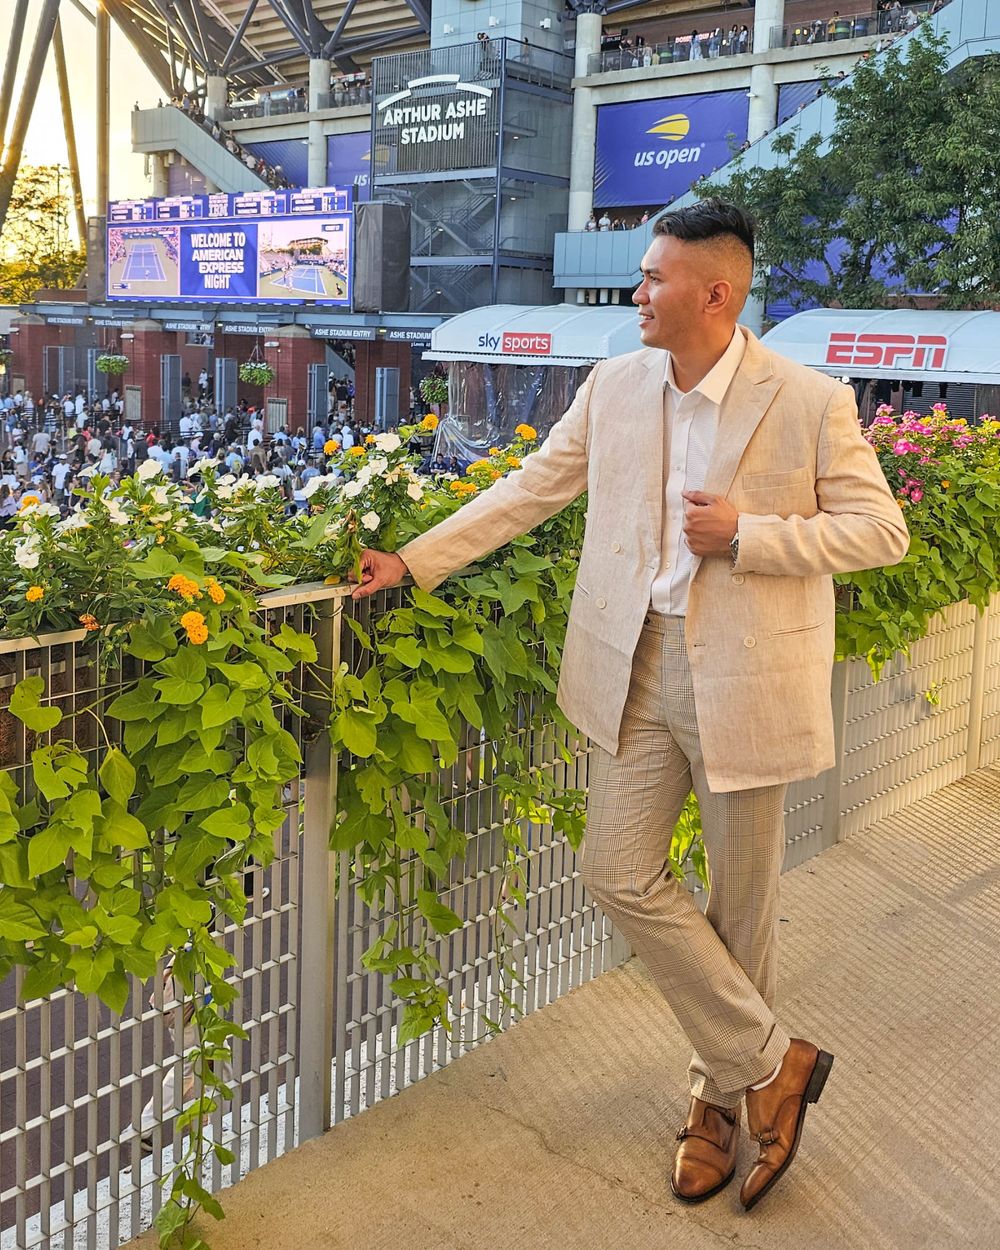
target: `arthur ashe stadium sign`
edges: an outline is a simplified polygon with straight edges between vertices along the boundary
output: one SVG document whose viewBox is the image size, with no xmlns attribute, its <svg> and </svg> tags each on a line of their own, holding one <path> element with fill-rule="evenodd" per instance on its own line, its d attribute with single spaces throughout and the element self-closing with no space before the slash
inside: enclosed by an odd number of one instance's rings
<svg viewBox="0 0 1000 1250">
<path fill-rule="evenodd" d="M 497 93 L 491 88 L 461 80 L 460 74 L 435 74 L 412 79 L 399 91 L 378 102 L 376 106 L 376 142 L 374 155 L 381 172 L 425 172 L 444 169 L 459 169 L 491 165 L 497 139 L 495 117 Z"/>
</svg>

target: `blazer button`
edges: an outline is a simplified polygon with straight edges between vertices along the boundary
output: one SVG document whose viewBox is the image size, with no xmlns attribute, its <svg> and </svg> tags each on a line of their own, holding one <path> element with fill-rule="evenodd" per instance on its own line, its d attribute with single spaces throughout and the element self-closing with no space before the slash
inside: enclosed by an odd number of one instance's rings
<svg viewBox="0 0 1000 1250">
<path fill-rule="evenodd" d="M 738 574 L 733 574 L 731 579 L 734 585 L 740 586 L 744 584 L 744 575 L 736 573 Z"/>
<path fill-rule="evenodd" d="M 621 550 L 621 544 L 617 542 L 613 542 L 611 546 L 612 552 L 619 553 Z"/>
<path fill-rule="evenodd" d="M 599 609 L 602 609 L 606 608 L 607 604 L 606 600 L 603 598 L 598 598 L 596 602 Z"/>
<path fill-rule="evenodd" d="M 756 644 L 756 640 L 753 636 L 749 636 L 744 639 L 744 646 L 747 648 L 753 648 Z"/>
</svg>

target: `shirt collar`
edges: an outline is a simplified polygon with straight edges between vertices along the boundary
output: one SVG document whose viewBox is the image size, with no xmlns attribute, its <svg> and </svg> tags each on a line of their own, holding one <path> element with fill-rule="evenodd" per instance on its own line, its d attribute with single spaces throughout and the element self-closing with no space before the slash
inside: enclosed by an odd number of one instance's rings
<svg viewBox="0 0 1000 1250">
<path fill-rule="evenodd" d="M 737 325 L 729 344 L 724 353 L 708 373 L 692 389 L 717 406 L 721 406 L 723 400 L 742 362 L 746 349 L 746 339 Z M 671 356 L 668 352 L 664 375 L 664 385 L 670 387 L 677 399 L 683 398 L 685 392 L 681 392 L 675 384 Z"/>
</svg>

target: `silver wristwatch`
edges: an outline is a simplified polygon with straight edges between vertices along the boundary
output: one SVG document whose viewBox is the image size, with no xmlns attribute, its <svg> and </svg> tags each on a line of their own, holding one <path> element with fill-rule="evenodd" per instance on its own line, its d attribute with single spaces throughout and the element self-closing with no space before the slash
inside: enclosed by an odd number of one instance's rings
<svg viewBox="0 0 1000 1250">
<path fill-rule="evenodd" d="M 730 542 L 730 550 L 733 566 L 737 563 L 739 554 L 739 534 L 737 530 Z"/>
</svg>

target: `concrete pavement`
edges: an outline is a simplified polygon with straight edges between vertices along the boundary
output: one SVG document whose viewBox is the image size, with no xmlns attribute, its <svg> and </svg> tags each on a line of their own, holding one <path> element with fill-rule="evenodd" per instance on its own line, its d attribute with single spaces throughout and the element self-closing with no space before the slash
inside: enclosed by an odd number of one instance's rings
<svg viewBox="0 0 1000 1250">
<path fill-rule="evenodd" d="M 261 1170 L 222 1196 L 229 1218 L 203 1228 L 214 1250 L 655 1250 L 727 1247 L 814 1250 L 996 1250 L 1000 1236 L 1000 771 L 986 770 L 950 786 L 782 877 L 782 949 L 778 1011 L 787 1028 L 835 1052 L 836 1061 L 821 1102 L 810 1110 L 798 1156 L 781 1183 L 750 1213 L 742 1212 L 737 1191 L 755 1153 L 744 1135 L 737 1180 L 713 1200 L 690 1208 L 672 1198 L 668 1182 L 676 1129 L 685 1119 L 688 1045 L 638 961 L 580 988 L 453 1065 Z M 132 1246 L 154 1247 L 148 1236 Z"/>
</svg>

